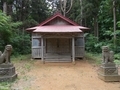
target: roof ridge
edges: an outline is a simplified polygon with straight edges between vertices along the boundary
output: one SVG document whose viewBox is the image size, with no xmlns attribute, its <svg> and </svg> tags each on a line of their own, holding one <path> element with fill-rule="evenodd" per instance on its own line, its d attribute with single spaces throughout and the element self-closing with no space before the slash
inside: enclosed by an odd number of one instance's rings
<svg viewBox="0 0 120 90">
<path fill-rule="evenodd" d="M 69 23 L 75 26 L 77 26 L 79 25 L 75 22 L 64 16 L 60 13 L 56 13 L 56 14 L 47 19 L 38 25 L 39 26 L 43 26 L 49 22 L 57 17 L 59 17 Z"/>
</svg>

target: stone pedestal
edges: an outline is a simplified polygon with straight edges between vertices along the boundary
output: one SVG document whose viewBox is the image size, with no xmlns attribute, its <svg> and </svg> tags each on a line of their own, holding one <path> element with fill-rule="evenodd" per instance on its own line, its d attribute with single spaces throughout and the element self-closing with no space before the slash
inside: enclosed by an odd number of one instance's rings
<svg viewBox="0 0 120 90">
<path fill-rule="evenodd" d="M 118 69 L 114 63 L 109 63 L 105 64 L 102 64 L 99 69 L 98 72 L 98 77 L 103 80 L 106 81 L 120 81 L 120 75 L 118 75 Z"/>
<path fill-rule="evenodd" d="M 4 64 L 0 64 L 0 82 L 9 81 L 13 81 L 17 78 L 17 74 L 15 72 L 15 66 L 14 68 L 13 64 L 9 63 L 10 64 L 6 64 L 2 63 Z"/>
</svg>

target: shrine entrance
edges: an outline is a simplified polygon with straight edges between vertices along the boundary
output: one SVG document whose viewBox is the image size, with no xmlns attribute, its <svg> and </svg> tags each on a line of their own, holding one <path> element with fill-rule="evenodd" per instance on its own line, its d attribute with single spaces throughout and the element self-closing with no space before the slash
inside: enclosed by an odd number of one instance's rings
<svg viewBox="0 0 120 90">
<path fill-rule="evenodd" d="M 71 44 L 71 39 L 67 38 L 50 38 L 46 39 L 46 53 L 54 53 L 58 54 L 67 53 L 71 53 L 71 46 L 70 42 Z"/>
<path fill-rule="evenodd" d="M 72 53 L 71 48 L 72 47 L 71 43 L 72 45 L 71 38 L 46 38 L 46 46 L 45 57 L 43 58 L 47 59 L 44 61 L 49 60 L 51 61 L 52 59 L 54 62 L 57 61 L 55 62 L 59 61 L 57 62 L 62 62 L 63 59 L 65 63 L 65 59 L 66 61 L 67 62 L 71 62 L 71 55 L 72 55 L 71 51 Z M 55 61 L 53 60 L 55 59 Z"/>
</svg>

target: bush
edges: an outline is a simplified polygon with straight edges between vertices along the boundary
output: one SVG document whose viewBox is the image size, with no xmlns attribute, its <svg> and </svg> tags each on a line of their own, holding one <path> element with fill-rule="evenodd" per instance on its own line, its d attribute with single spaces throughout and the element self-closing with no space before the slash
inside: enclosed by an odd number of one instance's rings
<svg viewBox="0 0 120 90">
<path fill-rule="evenodd" d="M 109 46 L 110 50 L 114 51 L 115 53 L 119 53 L 120 51 L 120 40 L 118 37 L 116 40 L 116 45 L 114 45 L 113 40 L 114 39 L 108 40 L 104 40 L 98 41 L 96 37 L 91 34 L 85 34 L 85 40 L 86 38 L 85 42 L 86 40 L 85 46 L 85 50 L 89 52 L 96 53 L 101 53 L 102 52 L 101 47 L 104 46 Z"/>
<path fill-rule="evenodd" d="M 94 46 L 97 42 L 97 38 L 95 37 L 91 34 L 86 33 L 85 36 L 85 42 L 86 40 L 85 45 L 85 49 L 89 52 L 95 52 L 94 47 Z"/>
<path fill-rule="evenodd" d="M 114 62 L 118 65 L 120 65 L 120 53 L 118 53 L 114 55 L 114 60 L 115 58 Z"/>
<path fill-rule="evenodd" d="M 105 43 L 107 42 L 99 42 L 96 37 L 91 34 L 85 34 L 85 40 L 86 38 L 85 42 L 86 41 L 85 45 L 85 49 L 86 51 L 96 53 L 100 53 L 101 51 L 101 47 L 107 44 Z"/>
<path fill-rule="evenodd" d="M 30 36 L 27 34 L 23 35 L 25 34 L 20 34 L 22 35 L 16 35 L 15 38 L 12 38 L 11 43 L 11 44 L 13 47 L 13 53 L 14 55 L 23 54 L 29 54 L 31 49 L 31 45 Z"/>
<path fill-rule="evenodd" d="M 2 46 L 4 46 L 10 42 L 10 37 L 11 39 L 12 31 L 11 33 L 12 28 L 10 24 L 11 24 L 11 18 L 8 16 L 7 16 L 3 13 L 2 12 L 0 9 L 0 51 L 2 48 L 2 51 L 4 47 Z"/>
</svg>

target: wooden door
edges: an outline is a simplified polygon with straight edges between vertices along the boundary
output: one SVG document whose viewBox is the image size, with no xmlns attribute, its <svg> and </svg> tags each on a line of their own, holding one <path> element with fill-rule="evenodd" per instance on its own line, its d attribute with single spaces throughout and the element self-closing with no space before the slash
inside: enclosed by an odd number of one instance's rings
<svg viewBox="0 0 120 90">
<path fill-rule="evenodd" d="M 57 39 L 53 38 L 48 38 L 50 39 L 46 39 L 46 53 L 55 53 L 57 50 L 57 44 L 56 46 L 57 42 Z"/>
<path fill-rule="evenodd" d="M 71 51 L 71 47 L 70 49 L 71 43 L 69 42 L 71 42 L 69 38 L 48 38 L 50 39 L 46 39 L 46 53 L 55 53 L 57 54 L 60 53 L 58 54 L 62 53 L 60 54 L 65 53 L 70 53 Z"/>
<path fill-rule="evenodd" d="M 59 45 L 58 48 L 58 53 L 70 53 L 71 49 L 70 48 L 71 42 L 70 44 L 70 39 L 66 38 L 61 39 L 57 40 L 59 41 L 58 44 Z"/>
</svg>

